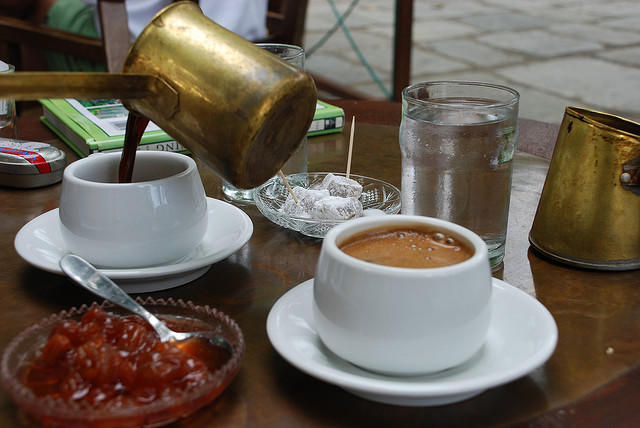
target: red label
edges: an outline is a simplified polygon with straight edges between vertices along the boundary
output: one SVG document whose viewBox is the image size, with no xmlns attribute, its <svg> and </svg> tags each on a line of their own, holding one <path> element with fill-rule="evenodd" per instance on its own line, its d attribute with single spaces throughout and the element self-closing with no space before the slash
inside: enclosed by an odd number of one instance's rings
<svg viewBox="0 0 640 428">
<path fill-rule="evenodd" d="M 37 168 L 40 173 L 51 173 L 51 166 L 40 154 L 36 152 L 5 147 L 0 147 L 0 153 L 12 154 L 23 158 L 32 164 Z"/>
</svg>

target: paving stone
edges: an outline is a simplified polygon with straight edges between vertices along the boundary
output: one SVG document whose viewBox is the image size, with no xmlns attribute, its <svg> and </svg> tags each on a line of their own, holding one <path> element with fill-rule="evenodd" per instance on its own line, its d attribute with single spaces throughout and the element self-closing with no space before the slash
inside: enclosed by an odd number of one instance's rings
<svg viewBox="0 0 640 428">
<path fill-rule="evenodd" d="M 536 16 L 520 13 L 498 13 L 496 14 L 478 15 L 462 18 L 460 22 L 476 26 L 482 29 L 495 31 L 510 30 L 521 30 L 545 27 L 549 24 L 549 20 L 543 17 Z"/>
<path fill-rule="evenodd" d="M 473 81 L 479 81 L 489 83 L 507 85 L 508 87 L 510 82 L 506 82 L 504 77 L 503 77 L 491 72 L 483 70 L 466 70 L 462 71 L 458 71 L 446 73 L 435 73 L 412 74 L 411 81 L 413 83 L 431 81 L 450 80 Z"/>
<path fill-rule="evenodd" d="M 551 21 L 556 23 L 560 23 L 564 22 L 569 23 L 589 23 L 593 25 L 600 25 L 602 20 L 597 16 L 583 9 L 570 6 L 560 6 L 546 9 L 545 8 L 527 11 L 531 14 L 538 16 L 545 17 Z"/>
<path fill-rule="evenodd" d="M 477 42 L 473 40 L 453 39 L 455 40 L 447 40 L 432 42 L 430 48 L 447 56 L 484 67 L 498 66 L 506 64 L 511 64 L 524 60 L 521 55 L 506 52 Z"/>
<path fill-rule="evenodd" d="M 345 24 L 349 27 L 357 28 L 370 25 L 378 25 L 393 26 L 395 19 L 395 8 L 393 3 L 387 2 L 382 2 L 360 1 L 352 10 L 350 14 L 344 19 Z M 326 0 L 322 0 L 322 2 L 310 1 L 307 10 L 307 14 L 305 26 L 307 30 L 328 29 L 335 25 L 338 19 L 329 4 Z M 352 2 L 341 2 L 334 1 L 336 8 L 341 16 L 345 14 L 349 5 Z"/>
<path fill-rule="evenodd" d="M 383 91 L 374 81 L 363 83 L 359 83 L 353 87 L 360 92 L 365 94 L 376 99 L 388 99 L 388 98 Z M 383 81 L 384 86 L 390 94 L 392 90 L 391 80 L 387 79 L 386 81 Z"/>
<path fill-rule="evenodd" d="M 442 21 L 416 21 L 412 28 L 412 34 L 414 43 L 421 45 L 433 41 L 460 37 L 475 34 L 476 30 L 473 26 L 453 21 L 444 20 Z"/>
<path fill-rule="evenodd" d="M 365 53 L 372 53 L 378 55 L 382 54 L 383 56 L 377 57 L 383 61 L 391 56 L 390 52 L 393 46 L 393 40 L 390 38 L 383 37 L 375 33 L 362 31 L 352 32 L 351 35 L 357 47 Z M 334 50 L 344 53 L 344 51 L 353 51 L 353 47 L 347 38 L 344 32 L 338 30 L 327 43 L 331 45 Z"/>
<path fill-rule="evenodd" d="M 533 119 L 546 122 L 560 124 L 563 118 L 564 113 L 566 106 L 580 106 L 580 103 L 576 100 L 555 95 L 545 91 L 517 84 L 513 86 L 520 92 L 519 117 Z"/>
<path fill-rule="evenodd" d="M 391 74 L 393 57 L 393 40 L 363 32 L 352 34 L 356 45 L 364 57 L 374 69 Z M 412 52 L 412 68 L 427 67 L 435 72 L 442 72 L 465 69 L 467 65 L 454 59 L 447 58 L 432 52 L 426 52 L 416 47 Z M 354 63 L 361 63 L 360 58 L 343 33 L 337 33 L 315 52 L 333 53 Z M 314 33 L 312 37 L 308 38 L 307 46 L 312 47 L 319 38 L 319 33 Z"/>
<path fill-rule="evenodd" d="M 351 36 L 356 46 L 368 62 L 376 68 L 390 72 L 393 52 L 393 40 L 367 31 L 350 31 Z M 338 30 L 320 46 L 316 45 L 326 33 L 320 32 L 307 33 L 305 40 L 305 45 L 310 52 L 314 55 L 313 51 L 318 52 L 330 53 L 347 59 L 355 63 L 361 63 L 360 59 L 350 42 L 342 30 Z"/>
<path fill-rule="evenodd" d="M 444 18 L 457 18 L 477 14 L 493 13 L 497 12 L 501 9 L 485 5 L 480 1 L 464 1 L 458 0 L 454 1 L 440 0 L 421 1 L 414 1 L 414 17 L 417 19 L 440 20 Z"/>
<path fill-rule="evenodd" d="M 374 25 L 383 25 L 393 27 L 395 22 L 395 9 L 390 1 L 388 5 L 382 5 L 370 4 L 369 2 L 361 1 L 353 10 L 351 14 L 347 18 L 345 22 L 350 27 L 358 27 Z M 347 9 L 344 8 L 339 12 L 343 13 Z M 334 16 L 334 22 L 336 19 L 334 14 Z"/>
<path fill-rule="evenodd" d="M 607 27 L 618 28 L 638 32 L 640 29 L 638 24 L 640 17 L 640 15 L 636 15 L 634 16 L 630 16 L 622 18 L 616 18 L 607 20 L 602 23 L 602 25 Z"/>
<path fill-rule="evenodd" d="M 352 34 L 356 46 L 369 64 L 376 70 L 390 75 L 392 67 L 392 57 L 393 41 L 389 39 L 363 32 L 358 32 Z M 314 51 L 316 39 L 310 39 L 314 44 L 308 44 L 311 60 L 318 52 L 327 55 L 332 55 L 343 59 L 352 64 L 361 64 L 360 58 L 345 35 L 341 31 L 336 33 L 322 45 Z M 318 37 L 317 32 L 313 36 Z"/>
<path fill-rule="evenodd" d="M 412 28 L 412 36 L 414 43 L 420 43 L 433 40 L 439 40 L 458 37 L 477 33 L 473 26 L 471 26 L 448 20 L 438 21 L 414 20 Z M 369 26 L 366 31 L 382 37 L 390 38 L 394 38 L 394 26 Z"/>
<path fill-rule="evenodd" d="M 305 21 L 305 31 L 309 31 L 313 32 L 318 31 L 326 31 L 332 28 L 332 27 L 336 21 L 335 17 L 331 11 L 327 9 L 323 10 L 313 10 L 315 11 L 308 10 L 307 15 Z"/>
<path fill-rule="evenodd" d="M 326 33 L 325 31 L 320 32 L 316 31 L 317 32 L 307 32 L 305 35 L 305 48 L 312 56 L 314 52 L 332 53 L 340 56 L 340 52 L 347 49 L 351 49 L 349 42 L 341 31 L 338 31 L 332 35 L 327 39 L 322 40 Z M 355 35 L 360 41 L 363 36 L 359 33 Z"/>
<path fill-rule="evenodd" d="M 635 47 L 616 49 L 603 52 L 598 54 L 599 57 L 611 60 L 629 65 L 640 67 L 640 45 Z"/>
<path fill-rule="evenodd" d="M 373 35 L 368 35 L 361 32 L 354 37 L 357 46 L 361 53 L 369 64 L 376 70 L 388 75 L 392 74 L 393 48 L 393 40 L 386 38 Z M 467 64 L 456 60 L 444 57 L 433 52 L 428 52 L 418 48 L 413 48 L 411 56 L 411 66 L 412 70 L 426 69 L 437 73 L 458 70 L 462 70 L 468 68 Z M 353 63 L 360 63 L 361 61 L 359 56 L 346 39 L 342 36 L 338 36 L 333 44 L 326 48 L 320 49 L 333 51 L 335 54 L 347 59 Z"/>
<path fill-rule="evenodd" d="M 316 45 L 325 34 L 325 31 L 306 31 L 304 35 L 304 42 L 303 42 L 305 50 L 309 51 L 313 47 Z M 329 38 L 325 43 L 317 48 L 322 49 L 327 43 L 331 43 Z"/>
<path fill-rule="evenodd" d="M 556 59 L 538 63 L 498 69 L 497 73 L 513 81 L 535 87 L 544 89 L 558 96 L 581 101 L 587 105 L 600 106 L 607 110 L 626 111 L 636 114 L 640 112 L 640 99 L 637 95 L 640 91 L 640 69 L 622 66 L 598 59 L 583 57 L 576 58 Z"/>
<path fill-rule="evenodd" d="M 496 33 L 479 37 L 478 40 L 493 46 L 505 49 L 540 57 L 551 57 L 588 51 L 593 51 L 602 48 L 601 43 L 554 35 L 538 30 L 532 30 L 521 32 L 506 32 Z"/>
<path fill-rule="evenodd" d="M 459 61 L 449 59 L 437 54 L 423 51 L 419 49 L 414 49 L 412 53 L 411 62 L 411 66 L 412 74 L 421 74 L 426 72 L 431 73 L 444 73 L 464 70 L 469 69 L 468 65 Z"/>
<path fill-rule="evenodd" d="M 640 43 L 640 32 L 635 32 L 613 29 L 602 27 L 594 27 L 593 25 L 581 24 L 562 23 L 555 25 L 549 27 L 549 31 L 553 33 L 583 40 L 589 40 L 615 46 L 626 45 L 634 43 Z"/>
<path fill-rule="evenodd" d="M 587 11 L 599 17 L 625 17 L 631 15 L 640 15 L 640 2 L 635 0 L 631 1 L 605 1 L 595 2 L 581 6 Z"/>
<path fill-rule="evenodd" d="M 393 27 L 395 16 L 393 11 L 379 11 L 375 13 L 368 13 L 356 8 L 344 20 L 345 25 L 352 31 L 373 26 Z M 337 18 L 331 10 L 327 10 L 318 12 L 314 15 L 307 13 L 307 20 L 313 21 L 305 26 L 307 30 L 315 31 L 319 29 L 326 30 L 330 29 L 338 22 Z M 341 10 L 341 16 L 345 12 Z"/>
<path fill-rule="evenodd" d="M 370 78 L 364 66 L 352 63 L 342 58 L 330 54 L 326 54 L 322 52 L 316 52 L 306 63 L 306 70 L 315 72 L 325 77 L 345 85 L 351 85 L 359 83 L 367 82 Z"/>
<path fill-rule="evenodd" d="M 485 0 L 485 3 L 490 5 L 499 7 L 503 9 L 510 9 L 515 10 L 530 11 L 542 9 L 554 9 L 560 6 L 564 6 L 574 4 L 583 4 L 587 1 L 597 2 L 602 0 L 537 0 L 533 1 L 529 0 Z"/>
</svg>

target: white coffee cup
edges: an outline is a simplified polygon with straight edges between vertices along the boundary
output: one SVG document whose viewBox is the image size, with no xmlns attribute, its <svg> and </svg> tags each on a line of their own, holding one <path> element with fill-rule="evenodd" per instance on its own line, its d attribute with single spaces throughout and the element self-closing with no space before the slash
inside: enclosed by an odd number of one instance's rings
<svg viewBox="0 0 640 428">
<path fill-rule="evenodd" d="M 118 183 L 118 170 L 121 153 L 96 154 L 72 163 L 64 170 L 59 212 L 61 233 L 68 250 L 86 259 L 99 267 L 122 268 L 146 267 L 175 261 L 185 256 L 197 247 L 204 235 L 208 224 L 206 195 L 194 160 L 183 154 L 155 151 L 137 151 L 132 183 Z"/>
<path fill-rule="evenodd" d="M 348 221 L 332 229 L 324 239 L 315 273 L 313 298 L 314 326 L 324 344 L 338 356 L 362 368 L 385 374 L 407 376 L 437 372 L 460 364 L 470 359 L 483 346 L 490 321 L 490 299 L 492 284 L 487 247 L 480 237 L 464 227 L 442 220 L 420 216 L 391 215 L 364 218 Z M 437 268 L 403 268 L 380 265 L 361 260 L 346 254 L 338 247 L 347 239 L 363 231 L 387 227 L 395 229 L 399 226 L 441 232 L 458 240 L 473 250 L 471 257 L 459 263 Z"/>
</svg>

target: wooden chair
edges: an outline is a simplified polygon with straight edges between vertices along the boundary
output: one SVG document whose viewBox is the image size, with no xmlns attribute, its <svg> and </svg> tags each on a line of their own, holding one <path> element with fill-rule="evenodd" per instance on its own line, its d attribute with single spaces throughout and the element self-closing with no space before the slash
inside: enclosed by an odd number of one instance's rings
<svg viewBox="0 0 640 428">
<path fill-rule="evenodd" d="M 102 40 L 90 38 L 73 33 L 31 23 L 22 19 L 0 16 L 0 42 L 3 53 L 7 61 L 15 65 L 17 70 L 25 70 L 23 63 L 23 57 L 24 49 L 30 49 L 34 52 L 45 50 L 51 50 L 95 61 L 104 62 L 109 72 L 120 72 L 130 43 L 127 17 L 124 0 L 98 0 L 98 7 L 102 29 Z M 36 68 L 46 69 L 46 64 L 35 64 Z"/>
<path fill-rule="evenodd" d="M 267 21 L 267 29 L 268 33 L 266 38 L 259 42 L 283 43 L 300 46 L 303 46 L 303 41 L 308 0 L 269 0 L 268 4 Z"/>
</svg>

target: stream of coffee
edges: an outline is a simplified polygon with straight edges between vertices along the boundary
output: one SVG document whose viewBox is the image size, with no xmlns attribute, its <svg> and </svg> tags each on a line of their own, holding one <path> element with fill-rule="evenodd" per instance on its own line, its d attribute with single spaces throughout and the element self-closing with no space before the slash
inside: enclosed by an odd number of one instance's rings
<svg viewBox="0 0 640 428">
<path fill-rule="evenodd" d="M 149 122 L 149 119 L 133 112 L 129 112 L 126 125 L 126 129 L 122 154 L 119 169 L 119 183 L 130 183 L 132 180 L 132 175 L 134 167 L 137 148 L 144 132 Z"/>
</svg>

